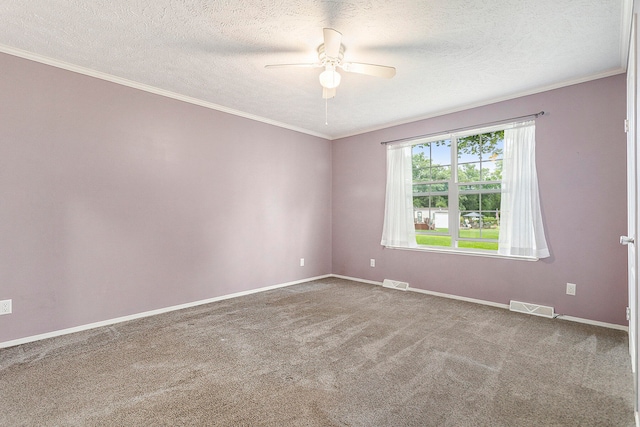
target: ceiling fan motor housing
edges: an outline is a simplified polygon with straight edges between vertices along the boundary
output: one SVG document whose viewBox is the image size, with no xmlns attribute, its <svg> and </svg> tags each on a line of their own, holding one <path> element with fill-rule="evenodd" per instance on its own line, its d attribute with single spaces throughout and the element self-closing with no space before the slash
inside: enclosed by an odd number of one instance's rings
<svg viewBox="0 0 640 427">
<path fill-rule="evenodd" d="M 340 45 L 339 53 L 337 57 L 328 57 L 325 52 L 325 45 L 323 42 L 318 48 L 318 57 L 320 62 L 323 66 L 327 64 L 333 65 L 334 67 L 341 64 L 344 57 L 344 53 L 345 49 L 344 45 Z"/>
</svg>

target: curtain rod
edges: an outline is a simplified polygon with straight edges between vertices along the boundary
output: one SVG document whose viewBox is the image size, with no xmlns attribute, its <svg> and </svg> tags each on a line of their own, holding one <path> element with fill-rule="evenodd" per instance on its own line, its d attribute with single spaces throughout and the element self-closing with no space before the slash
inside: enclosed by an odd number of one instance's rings
<svg viewBox="0 0 640 427">
<path fill-rule="evenodd" d="M 516 120 L 530 118 L 537 118 L 545 114 L 544 110 L 537 113 L 515 117 L 498 121 L 481 124 L 437 132 L 428 134 L 420 135 L 409 137 L 393 140 L 381 142 L 382 145 L 393 143 L 434 136 L 444 134 L 448 134 L 461 131 L 468 130 L 480 127 L 484 127 L 506 123 Z"/>
</svg>

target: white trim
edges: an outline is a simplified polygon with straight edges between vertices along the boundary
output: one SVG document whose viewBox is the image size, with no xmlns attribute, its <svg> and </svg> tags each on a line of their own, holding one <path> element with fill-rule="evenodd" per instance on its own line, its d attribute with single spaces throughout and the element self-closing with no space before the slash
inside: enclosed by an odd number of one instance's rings
<svg viewBox="0 0 640 427">
<path fill-rule="evenodd" d="M 105 73 L 72 64 L 19 49 L 0 44 L 0 52 L 30 60 L 58 68 L 96 78 L 169 98 L 181 101 L 241 117 L 252 120 L 321 138 L 331 140 L 330 136 L 266 118 L 237 110 L 213 103 L 173 92 Z"/>
<path fill-rule="evenodd" d="M 626 71 L 628 64 L 629 51 L 631 35 L 631 30 L 633 14 L 634 2 L 633 0 L 623 0 L 622 9 L 620 43 L 619 43 L 621 51 L 620 52 L 621 67 Z"/>
<path fill-rule="evenodd" d="M 410 288 L 407 290 L 411 291 L 452 299 L 485 305 L 509 310 L 509 305 L 495 302 L 464 297 L 448 294 L 414 288 Z M 585 324 L 619 330 L 628 331 L 628 327 L 627 326 L 598 321 L 560 314 L 554 316 L 555 319 L 564 320 Z"/>
<path fill-rule="evenodd" d="M 635 410 L 635 423 L 636 427 L 640 427 L 640 415 L 637 410 L 636 412 Z"/>
<path fill-rule="evenodd" d="M 409 287 L 407 290 L 419 293 L 451 299 L 454 299 L 469 302 L 485 305 L 501 308 L 508 309 L 509 305 L 482 300 L 470 298 L 449 294 Z M 333 277 L 359 282 L 375 285 L 382 286 L 382 282 L 368 280 L 347 276 L 338 275 L 332 274 L 331 276 Z"/>
<path fill-rule="evenodd" d="M 535 257 L 530 257 L 510 255 L 502 255 L 492 252 L 484 252 L 468 250 L 462 249 L 464 248 L 451 249 L 432 247 L 420 246 L 412 248 L 404 247 L 384 246 L 385 249 L 402 250 L 425 252 L 429 252 L 451 254 L 471 256 L 519 260 L 532 262 L 537 261 L 540 259 Z"/>
<path fill-rule="evenodd" d="M 490 301 L 482 300 L 449 294 L 432 291 L 425 290 L 417 288 L 413 288 L 409 287 L 409 291 L 440 297 L 457 300 L 473 303 L 495 307 L 509 310 L 509 305 Z"/>
<path fill-rule="evenodd" d="M 423 115 L 391 122 L 372 127 L 362 129 L 354 132 L 331 137 L 330 140 L 337 140 L 367 133 L 386 129 L 397 126 L 429 119 L 497 103 L 540 93 L 591 81 L 626 73 L 626 67 L 620 67 L 607 71 L 592 75 L 565 81 L 534 89 L 519 92 L 509 95 L 489 99 L 444 110 L 437 111 Z M 438 130 L 433 131 L 438 133 Z"/>
<path fill-rule="evenodd" d="M 509 310 L 509 305 L 495 302 L 471 298 L 444 293 L 409 287 L 407 290 L 419 293 L 440 297 L 468 302 L 500 308 Z M 628 327 L 627 326 L 598 321 L 559 314 L 554 317 L 555 319 L 564 320 L 585 324 L 619 330 L 628 331 Z M 382 286 L 382 282 L 373 281 L 346 276 L 332 274 L 329 276 L 348 280 Z"/>
<path fill-rule="evenodd" d="M 580 78 L 569 80 L 539 88 L 469 104 L 465 104 L 460 106 L 406 119 L 391 122 L 358 130 L 350 133 L 332 136 L 313 131 L 244 112 L 195 98 L 179 94 L 155 87 L 72 64 L 16 48 L 0 44 L 0 52 L 52 66 L 147 92 L 170 98 L 241 117 L 332 141 L 410 123 L 446 115 L 517 98 L 544 92 L 564 87 L 625 73 L 627 65 L 604 72 Z"/>
<path fill-rule="evenodd" d="M 353 277 L 334 274 L 329 275 L 332 277 L 353 281 L 358 282 L 365 283 L 378 286 L 382 286 L 382 282 L 363 279 Z"/>
<path fill-rule="evenodd" d="M 290 286 L 330 277 L 332 275 L 323 275 L 310 278 L 254 289 L 192 302 L 139 313 L 102 321 L 92 323 L 36 335 L 17 339 L 4 342 L 0 342 L 0 348 L 5 348 L 36 341 L 101 327 L 160 314 L 192 307 L 238 297 Z"/>
<path fill-rule="evenodd" d="M 3 342 L 0 342 L 0 348 L 5 348 L 64 335 L 119 323 L 201 305 L 271 290 L 331 277 L 378 286 L 382 286 L 382 282 L 335 274 L 328 274 L 245 291 L 168 307 L 106 320 L 50 332 Z M 490 301 L 482 300 L 410 287 L 408 291 L 484 305 L 500 308 L 509 309 L 509 305 Z M 559 315 L 555 318 L 586 324 L 627 331 L 628 327 L 620 325 L 563 315 Z"/>
<path fill-rule="evenodd" d="M 624 331 L 628 331 L 628 327 L 623 325 L 613 324 L 605 322 L 598 321 L 565 315 L 560 314 L 555 317 L 560 320 L 565 320 L 585 324 L 613 329 Z"/>
</svg>

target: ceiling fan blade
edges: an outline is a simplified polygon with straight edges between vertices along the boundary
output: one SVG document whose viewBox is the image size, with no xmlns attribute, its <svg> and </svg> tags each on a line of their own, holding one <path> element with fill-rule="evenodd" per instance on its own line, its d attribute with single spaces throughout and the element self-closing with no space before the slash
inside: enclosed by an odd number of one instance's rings
<svg viewBox="0 0 640 427">
<path fill-rule="evenodd" d="M 380 77 L 386 78 L 390 78 L 394 77 L 396 73 L 396 69 L 393 67 L 372 64 L 358 63 L 344 63 L 340 65 L 342 69 L 348 72 L 356 73 Z"/>
<path fill-rule="evenodd" d="M 336 88 L 330 89 L 328 89 L 323 87 L 323 99 L 328 99 L 332 98 L 336 96 Z"/>
<path fill-rule="evenodd" d="M 299 63 L 297 64 L 273 64 L 265 65 L 265 68 L 285 68 L 294 67 L 313 68 L 317 68 L 322 67 L 322 65 L 318 63 Z"/>
<path fill-rule="evenodd" d="M 340 50 L 342 35 L 341 33 L 333 29 L 329 28 L 323 28 L 324 42 L 324 51 L 326 56 L 332 58 L 339 58 Z"/>
</svg>

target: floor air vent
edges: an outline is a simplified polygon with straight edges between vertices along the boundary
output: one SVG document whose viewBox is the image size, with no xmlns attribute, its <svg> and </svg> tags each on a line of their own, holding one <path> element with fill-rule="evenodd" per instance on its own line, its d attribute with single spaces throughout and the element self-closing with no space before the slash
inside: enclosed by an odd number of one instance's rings
<svg viewBox="0 0 640 427">
<path fill-rule="evenodd" d="M 535 315 L 544 317 L 553 318 L 554 316 L 554 308 L 552 307 L 529 303 L 520 302 L 511 300 L 509 308 L 512 311 Z"/>
<path fill-rule="evenodd" d="M 406 291 L 410 285 L 406 282 L 396 281 L 394 280 L 384 279 L 383 283 L 383 287 L 401 290 Z"/>
</svg>

